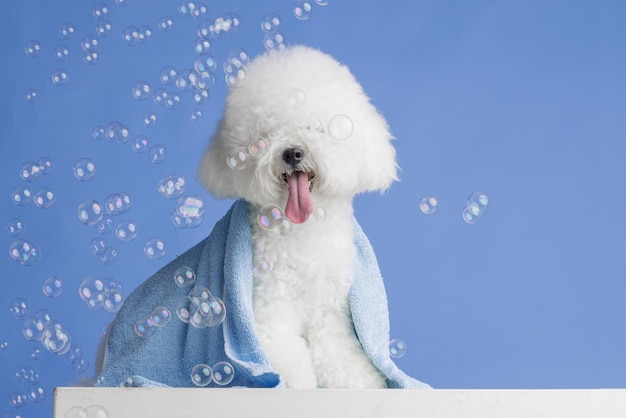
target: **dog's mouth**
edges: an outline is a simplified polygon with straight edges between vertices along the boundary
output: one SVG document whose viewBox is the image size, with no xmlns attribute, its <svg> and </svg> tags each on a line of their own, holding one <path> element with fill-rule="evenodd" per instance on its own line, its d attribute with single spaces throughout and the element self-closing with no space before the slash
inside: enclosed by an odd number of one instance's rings
<svg viewBox="0 0 626 418">
<path fill-rule="evenodd" d="M 283 173 L 282 177 L 288 186 L 288 197 L 285 210 L 285 214 L 290 221 L 297 224 L 304 223 L 313 211 L 313 201 L 311 195 L 315 177 L 315 172 L 296 171 L 288 173 Z"/>
</svg>

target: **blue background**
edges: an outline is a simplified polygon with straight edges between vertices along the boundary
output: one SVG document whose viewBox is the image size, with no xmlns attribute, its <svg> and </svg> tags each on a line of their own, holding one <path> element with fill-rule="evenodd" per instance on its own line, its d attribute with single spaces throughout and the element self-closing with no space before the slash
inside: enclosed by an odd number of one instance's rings
<svg viewBox="0 0 626 418">
<path fill-rule="evenodd" d="M 281 29 L 287 43 L 316 46 L 348 65 L 388 122 L 395 138 L 402 178 L 386 194 L 356 197 L 355 213 L 374 246 L 387 285 L 393 337 L 407 341 L 407 354 L 396 361 L 406 372 L 438 388 L 581 388 L 626 387 L 626 215 L 626 116 L 626 3 L 618 0 L 508 1 L 331 1 L 325 7 L 314 4 L 309 21 L 296 20 L 291 1 L 208 1 L 209 19 L 234 11 L 242 18 L 239 32 L 213 42 L 210 52 L 221 65 L 232 48 L 244 48 L 252 57 L 264 51 L 261 18 L 270 11 L 282 16 Z M 191 95 L 181 91 L 182 105 L 174 110 L 132 98 L 131 87 L 141 79 L 150 82 L 153 91 L 163 86 L 158 79 L 161 67 L 192 68 L 196 54 L 193 48 L 198 20 L 178 14 L 177 0 L 133 0 L 126 7 L 107 0 L 114 33 L 100 39 L 98 63 L 87 65 L 79 44 L 84 35 L 95 34 L 94 0 L 27 0 L 5 4 L 0 34 L 0 220 L 3 225 L 15 216 L 24 222 L 22 238 L 38 244 L 43 254 L 39 264 L 25 267 L 7 255 L 14 238 L 4 231 L 0 238 L 0 351 L 0 413 L 19 412 L 23 417 L 50 416 L 53 387 L 75 384 L 92 375 L 97 343 L 114 314 L 90 310 L 78 295 L 79 282 L 89 275 L 116 278 L 126 294 L 172 258 L 205 237 L 232 202 L 214 201 L 194 179 L 199 156 L 220 117 L 227 87 L 221 67 L 217 71 L 217 83 L 198 123 L 190 121 Z M 90 198 L 102 201 L 113 192 L 129 192 L 135 205 L 115 221 L 135 220 L 139 237 L 124 243 L 111 234 L 103 237 L 120 252 L 116 262 L 102 265 L 88 247 L 97 230 L 80 222 L 76 214 L 79 203 Z M 22 323 L 8 311 L 15 298 L 27 299 L 30 316 L 40 309 L 51 310 L 91 365 L 86 373 L 74 373 L 71 361 L 23 338 Z M 196 229 L 176 230 L 169 218 L 176 204 L 156 191 L 159 179 L 173 173 L 183 174 L 190 183 L 186 194 L 202 196 L 207 208 L 203 224 Z M 22 163 L 44 157 L 53 161 L 53 171 L 28 184 L 34 191 L 47 186 L 57 194 L 51 209 L 15 205 L 9 196 L 14 187 L 25 183 L 19 176 Z M 92 128 L 117 120 L 130 127 L 131 139 L 140 134 L 168 147 L 167 161 L 158 165 L 124 145 L 92 138 Z M 12 376 L 22 365 L 36 369 L 47 398 L 14 411 L 8 403 L 11 393 L 24 393 L 31 383 Z M 469 193 L 483 191 L 490 197 L 490 209 L 475 225 L 466 224 L 460 216 Z M 122 30 L 129 25 L 151 25 L 154 34 L 148 43 L 126 46 L 122 40 Z M 72 174 L 72 165 L 81 157 L 92 157 L 98 167 L 94 180 L 80 183 Z M 146 240 L 159 236 L 167 245 L 167 254 L 159 260 L 148 259 L 142 250 Z M 43 279 L 54 274 L 65 282 L 62 295 L 48 298 L 41 291 Z M 423 215 L 418 206 L 423 196 L 436 196 L 440 206 L 433 215 Z M 42 47 L 39 57 L 28 57 L 23 49 L 29 40 L 38 40 Z M 52 85 L 50 74 L 64 68 L 70 77 L 64 86 Z M 63 43 L 72 51 L 67 62 L 58 62 L 53 51 Z M 159 31 L 157 21 L 166 14 L 175 18 L 172 31 Z M 61 39 L 59 27 L 69 21 L 77 28 L 72 39 Z M 142 123 L 145 111 L 156 111 L 157 126 L 148 128 Z M 39 94 L 32 103 L 23 98 L 29 87 Z M 42 358 L 32 359 L 29 352 L 39 346 Z"/>
</svg>

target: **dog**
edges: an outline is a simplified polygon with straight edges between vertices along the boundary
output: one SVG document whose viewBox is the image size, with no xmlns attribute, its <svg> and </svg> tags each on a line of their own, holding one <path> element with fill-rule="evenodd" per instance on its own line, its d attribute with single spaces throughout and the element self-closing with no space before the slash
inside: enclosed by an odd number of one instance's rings
<svg viewBox="0 0 626 418">
<path fill-rule="evenodd" d="M 363 351 L 352 322 L 348 299 L 356 250 L 353 239 L 353 197 L 360 193 L 386 190 L 397 178 L 396 155 L 387 123 L 371 102 L 347 67 L 325 53 L 305 46 L 292 46 L 282 50 L 273 50 L 252 60 L 245 68 L 245 77 L 229 91 L 223 117 L 201 160 L 198 175 L 200 182 L 217 198 L 245 199 L 251 206 L 249 217 L 254 260 L 264 265 L 267 272 L 254 279 L 252 301 L 255 331 L 270 362 L 289 388 L 342 388 L 361 389 L 386 387 L 385 379 Z"/>
</svg>

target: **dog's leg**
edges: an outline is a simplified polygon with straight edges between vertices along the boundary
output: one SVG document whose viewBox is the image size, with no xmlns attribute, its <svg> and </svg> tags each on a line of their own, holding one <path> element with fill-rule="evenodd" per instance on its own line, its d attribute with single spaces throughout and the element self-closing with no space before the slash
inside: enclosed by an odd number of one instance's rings
<svg viewBox="0 0 626 418">
<path fill-rule="evenodd" d="M 275 304 L 266 310 L 261 308 L 255 312 L 255 326 L 257 335 L 273 369 L 279 373 L 288 388 L 313 389 L 318 386 L 316 377 L 307 340 L 302 335 L 302 327 L 297 318 L 297 314 L 289 309 L 282 309 L 279 305 Z"/>
<path fill-rule="evenodd" d="M 332 312 L 325 315 L 322 320 L 313 325 L 309 332 L 311 349 L 319 387 L 334 388 L 367 389 L 386 388 L 386 382 L 384 378 L 371 362 L 363 350 L 354 331 L 349 313 Z"/>
</svg>

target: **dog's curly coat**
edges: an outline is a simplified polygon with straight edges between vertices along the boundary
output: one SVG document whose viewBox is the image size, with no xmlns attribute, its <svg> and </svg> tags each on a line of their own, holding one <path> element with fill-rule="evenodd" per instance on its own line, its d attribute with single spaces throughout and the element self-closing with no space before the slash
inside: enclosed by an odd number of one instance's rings
<svg viewBox="0 0 626 418">
<path fill-rule="evenodd" d="M 352 225 L 352 198 L 362 192 L 386 190 L 396 178 L 397 167 L 387 123 L 371 103 L 349 70 L 331 57 L 319 51 L 303 46 L 294 46 L 280 51 L 271 51 L 253 60 L 245 69 L 246 79 L 231 88 L 227 98 L 224 116 L 201 162 L 198 179 L 218 198 L 243 198 L 251 203 L 252 242 L 255 259 L 270 262 L 270 273 L 254 281 L 253 306 L 256 331 L 273 368 L 281 374 L 288 388 L 372 388 L 385 387 L 385 380 L 364 353 L 353 328 L 347 297 L 353 275 L 354 248 Z M 257 211 L 269 205 L 280 207 L 289 221 L 286 229 L 268 230 L 258 224 Z M 226 165 L 230 152 L 240 147 L 248 149 L 251 143 L 260 139 L 268 145 L 263 155 L 251 156 L 235 170 Z M 332 137 L 333 123 L 342 119 L 347 128 L 346 138 Z M 324 222 L 309 218 L 315 207 L 325 208 L 327 216 Z"/>
</svg>

